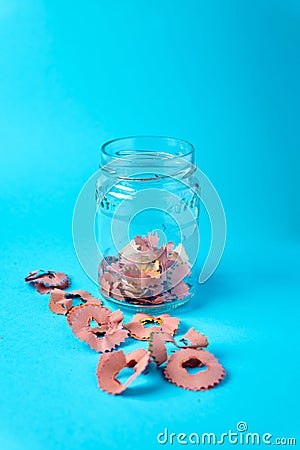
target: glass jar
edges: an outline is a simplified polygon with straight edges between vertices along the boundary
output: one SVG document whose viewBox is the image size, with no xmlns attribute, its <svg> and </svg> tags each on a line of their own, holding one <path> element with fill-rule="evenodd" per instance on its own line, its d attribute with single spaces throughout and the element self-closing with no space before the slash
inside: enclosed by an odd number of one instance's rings
<svg viewBox="0 0 300 450">
<path fill-rule="evenodd" d="M 96 191 L 97 210 L 96 217 L 96 240 L 102 259 L 99 265 L 99 286 L 103 297 L 123 307 L 128 307 L 137 311 L 159 310 L 164 311 L 184 304 L 192 297 L 195 280 L 193 272 L 197 258 L 199 242 L 198 224 L 199 210 L 199 183 L 197 179 L 193 145 L 183 140 L 164 137 L 143 136 L 117 139 L 104 144 L 101 149 L 101 172 Z"/>
</svg>

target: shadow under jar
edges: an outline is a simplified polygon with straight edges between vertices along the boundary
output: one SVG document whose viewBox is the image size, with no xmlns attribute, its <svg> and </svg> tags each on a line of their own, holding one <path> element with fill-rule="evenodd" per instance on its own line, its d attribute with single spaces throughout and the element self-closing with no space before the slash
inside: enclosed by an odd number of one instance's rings
<svg viewBox="0 0 300 450">
<path fill-rule="evenodd" d="M 102 258 L 99 264 L 99 286 L 103 297 L 123 307 L 128 307 L 137 311 L 165 311 L 184 304 L 190 299 L 196 278 L 193 273 L 198 253 L 199 239 L 198 225 L 199 207 L 199 184 L 195 174 L 194 147 L 186 141 L 167 137 L 142 136 L 117 139 L 104 144 L 101 149 L 101 174 L 98 181 L 96 193 L 97 208 L 96 219 L 96 239 Z"/>
</svg>

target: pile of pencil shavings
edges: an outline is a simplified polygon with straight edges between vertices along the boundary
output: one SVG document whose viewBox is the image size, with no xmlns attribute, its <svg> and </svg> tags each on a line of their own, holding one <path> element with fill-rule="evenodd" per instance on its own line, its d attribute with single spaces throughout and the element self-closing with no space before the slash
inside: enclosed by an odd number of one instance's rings
<svg viewBox="0 0 300 450">
<path fill-rule="evenodd" d="M 102 294 L 106 298 L 110 297 L 116 300 L 142 306 L 157 305 L 180 300 L 190 295 L 190 285 L 183 280 L 190 275 L 190 269 L 191 265 L 183 245 L 180 244 L 174 249 L 174 243 L 170 242 L 159 247 L 158 245 L 159 239 L 157 233 L 148 233 L 147 237 L 137 236 L 131 241 L 119 252 L 118 257 L 114 256 L 108 256 L 104 258 L 99 266 L 99 283 Z"/>
<path fill-rule="evenodd" d="M 212 388 L 218 384 L 225 376 L 225 371 L 214 355 L 203 349 L 208 346 L 208 338 L 191 327 L 178 343 L 174 337 L 178 329 L 180 319 L 164 314 L 153 316 L 143 313 L 135 314 L 129 323 L 123 323 L 123 315 L 120 310 L 112 311 L 103 305 L 101 300 L 82 290 L 67 292 L 62 289 L 70 285 L 70 280 L 68 276 L 59 272 L 38 270 L 30 273 L 24 280 L 33 285 L 41 294 L 50 293 L 49 308 L 53 313 L 65 315 L 73 333 L 79 340 L 86 342 L 94 351 L 102 353 L 99 360 L 96 373 L 99 387 L 104 391 L 111 394 L 120 394 L 131 384 L 134 379 L 144 372 L 151 361 L 155 363 L 157 367 L 163 366 L 162 374 L 168 381 L 178 386 L 189 390 L 200 391 Z M 115 351 L 116 347 L 125 341 L 128 337 L 141 341 L 147 341 L 148 348 L 139 348 L 126 354 L 121 350 Z M 123 368 L 133 368 L 133 373 L 123 384 L 116 378 Z M 173 345 L 177 350 L 168 356 L 166 343 Z M 205 369 L 195 373 L 189 373 L 187 368 L 198 368 Z M 79 304 L 74 306 L 75 299 Z"/>
</svg>

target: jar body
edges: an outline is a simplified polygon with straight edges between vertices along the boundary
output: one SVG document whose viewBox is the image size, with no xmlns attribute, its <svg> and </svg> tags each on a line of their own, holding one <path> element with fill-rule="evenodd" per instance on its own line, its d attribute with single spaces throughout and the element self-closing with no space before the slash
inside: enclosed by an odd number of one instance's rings
<svg viewBox="0 0 300 450">
<path fill-rule="evenodd" d="M 188 157 L 179 156 L 178 144 L 182 154 L 182 146 L 191 144 L 167 138 L 144 138 L 132 138 L 134 142 L 121 139 L 117 144 L 117 148 L 126 149 L 126 153 L 113 158 L 105 156 L 101 166 L 102 175 L 97 186 L 96 198 L 97 208 L 95 227 L 97 244 L 103 258 L 99 263 L 99 286 L 103 296 L 123 307 L 130 307 L 138 311 L 153 310 L 166 310 L 182 305 L 192 297 L 199 241 L 198 223 L 199 211 L 199 184 L 195 174 L 195 168 L 189 146 Z M 168 149 L 171 140 L 171 153 Z M 113 148 L 114 157 L 116 152 Z"/>
</svg>

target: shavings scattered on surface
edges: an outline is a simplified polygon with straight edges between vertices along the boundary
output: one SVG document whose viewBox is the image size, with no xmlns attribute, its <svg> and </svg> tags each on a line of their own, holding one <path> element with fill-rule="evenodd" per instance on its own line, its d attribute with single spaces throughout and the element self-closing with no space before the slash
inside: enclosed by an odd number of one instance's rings
<svg viewBox="0 0 300 450">
<path fill-rule="evenodd" d="M 179 345 L 175 340 L 171 334 L 161 331 L 151 332 L 148 344 L 148 350 L 150 354 L 152 359 L 156 364 L 158 366 L 165 362 L 168 358 L 167 351 L 165 343 L 170 342 L 178 348 L 192 348 L 196 349 L 201 348 L 209 346 L 208 345 L 207 337 L 202 334 L 198 332 L 193 328 L 190 328 L 180 341 L 185 345 Z"/>
<path fill-rule="evenodd" d="M 172 342 L 173 340 L 172 336 L 170 334 L 162 332 L 152 332 L 150 336 L 150 338 L 148 342 L 148 349 L 150 356 L 154 363 L 158 366 L 164 363 L 168 358 L 167 349 L 165 343 L 166 342 Z"/>
<path fill-rule="evenodd" d="M 50 293 L 53 289 L 58 288 L 62 290 L 68 288 L 70 285 L 70 278 L 65 274 L 61 272 L 57 272 L 48 270 L 49 271 L 41 270 L 36 270 L 31 272 L 25 277 L 25 281 L 31 283 L 36 289 L 40 294 L 45 294 Z"/>
<path fill-rule="evenodd" d="M 214 355 L 205 350 L 186 348 L 177 351 L 170 356 L 164 370 L 164 374 L 167 380 L 179 387 L 189 390 L 200 391 L 212 388 L 218 384 L 225 376 L 226 372 Z M 201 370 L 197 373 L 189 373 L 186 368 L 201 368 L 201 366 L 206 366 L 205 370 Z"/>
<path fill-rule="evenodd" d="M 201 347 L 201 348 L 209 346 L 208 345 L 208 340 L 207 336 L 206 336 L 201 333 L 197 331 L 192 327 L 188 331 L 183 337 L 184 340 L 187 341 L 186 346 L 189 347 L 193 348 L 197 348 Z"/>
<path fill-rule="evenodd" d="M 159 330 L 171 334 L 169 335 L 174 335 L 177 331 L 180 319 L 173 317 L 168 314 L 162 314 L 158 316 L 151 316 L 145 313 L 138 313 L 133 316 L 130 322 L 123 325 L 129 332 L 131 336 L 138 340 L 148 340 L 152 332 Z M 152 326 L 146 328 L 146 326 L 153 324 Z"/>
<path fill-rule="evenodd" d="M 126 354 L 121 350 L 115 352 L 102 354 L 99 360 L 96 375 L 97 373 L 98 384 L 101 389 L 106 392 L 112 394 L 119 394 L 126 390 L 130 383 L 145 370 L 148 365 L 149 359 L 149 352 L 141 348 Z M 130 368 L 131 366 L 135 371 L 123 385 L 116 377 L 123 368 Z"/>
<path fill-rule="evenodd" d="M 174 336 L 177 332 L 180 319 L 166 314 L 152 316 L 145 313 L 135 314 L 127 324 L 123 325 L 123 314 L 120 310 L 112 311 L 102 305 L 102 301 L 83 290 L 64 292 L 70 283 L 70 277 L 60 272 L 37 270 L 29 273 L 25 281 L 33 284 L 40 293 L 50 293 L 49 306 L 53 313 L 65 315 L 70 326 L 76 337 L 85 342 L 93 349 L 101 353 L 97 369 L 98 384 L 101 389 L 110 394 L 121 394 L 140 373 L 150 373 L 146 370 L 150 359 L 158 366 L 166 362 L 163 372 L 166 380 L 184 389 L 199 391 L 210 389 L 219 383 L 225 377 L 225 370 L 215 357 L 203 348 L 208 346 L 208 338 L 191 327 L 180 340 L 175 340 Z M 116 346 L 120 345 L 128 337 L 129 333 L 132 338 L 142 341 L 148 339 L 148 351 L 140 348 L 126 355 L 122 350 L 114 351 Z M 149 235 L 147 239 L 137 238 L 135 244 L 140 251 L 148 253 L 149 249 L 157 251 L 158 239 L 156 235 Z M 116 377 L 123 368 L 133 368 L 134 372 L 123 385 Z M 119 289 L 115 284 L 113 275 L 107 272 L 107 285 L 110 289 Z M 166 342 L 173 344 L 178 350 L 171 350 L 168 357 Z M 168 243 L 164 252 L 173 253 L 173 243 Z M 175 287 L 177 296 L 182 288 L 185 293 L 185 287 L 180 283 Z M 180 250 L 183 263 L 188 264 L 184 251 Z M 112 257 L 110 261 L 110 266 L 117 265 L 117 259 Z M 187 369 L 197 369 L 205 369 L 195 373 L 189 373 Z M 168 258 L 161 258 L 162 264 L 168 264 Z M 80 305 L 74 306 L 75 299 L 80 301 Z M 131 251 L 126 248 L 125 254 Z"/>
<path fill-rule="evenodd" d="M 70 311 L 74 305 L 74 299 L 79 300 L 83 304 L 95 304 L 102 305 L 102 301 L 92 295 L 86 291 L 82 290 L 78 290 L 70 292 L 66 292 L 59 289 L 53 289 L 50 295 L 49 308 L 53 313 L 66 315 Z"/>
<path fill-rule="evenodd" d="M 85 304 L 71 308 L 73 309 L 68 313 L 68 322 L 71 327 L 74 334 L 81 340 L 86 342 L 90 347 L 98 352 L 110 351 L 125 340 L 128 335 L 128 331 L 123 329 L 122 325 L 123 315 L 120 310 L 112 312 L 107 308 L 100 305 L 92 304 Z M 95 326 L 91 326 L 94 321 Z"/>
<path fill-rule="evenodd" d="M 118 257 L 114 256 L 109 256 L 103 259 L 99 267 L 99 283 L 102 294 L 107 298 L 109 297 L 114 299 L 132 304 L 145 306 L 158 305 L 183 299 L 190 295 L 190 286 L 183 280 L 190 275 L 191 266 L 184 248 L 180 243 L 174 250 L 174 243 L 170 242 L 158 248 L 158 237 L 156 233 L 149 233 L 146 237 L 137 236 L 125 247 L 119 252 Z"/>
</svg>

